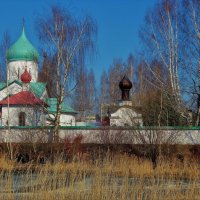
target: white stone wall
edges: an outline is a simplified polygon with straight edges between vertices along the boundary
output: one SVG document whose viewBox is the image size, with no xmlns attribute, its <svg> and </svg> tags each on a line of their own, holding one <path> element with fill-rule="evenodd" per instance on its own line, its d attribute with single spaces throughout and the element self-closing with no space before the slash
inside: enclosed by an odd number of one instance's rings
<svg viewBox="0 0 200 200">
<path fill-rule="evenodd" d="M 157 140 L 161 144 L 200 144 L 200 130 L 168 130 L 154 131 L 150 130 L 124 129 L 108 129 L 104 128 L 94 129 L 70 129 L 64 128 L 66 129 L 60 129 L 59 134 L 61 140 L 67 139 L 72 141 L 76 137 L 82 135 L 83 137 L 82 143 L 116 144 L 156 144 L 149 141 L 149 137 L 150 138 L 148 134 L 155 134 L 154 139 L 158 137 L 161 139 Z M 10 131 L 3 129 L 0 130 L 0 142 L 7 142 L 5 141 L 18 142 L 49 142 L 53 135 L 52 129 L 45 128 L 37 129 L 21 129 L 15 128 Z M 144 139 L 143 143 L 140 138 Z"/>
<path fill-rule="evenodd" d="M 12 61 L 7 64 L 8 73 L 7 71 L 7 80 L 18 80 L 18 79 L 20 80 L 21 75 L 24 71 L 26 66 L 27 66 L 27 70 L 31 72 L 30 73 L 32 77 L 31 83 L 32 82 L 37 82 L 38 78 L 38 64 L 36 62 L 32 61 Z M 19 76 L 18 74 L 19 72 Z"/>
<path fill-rule="evenodd" d="M 129 108 L 123 107 L 121 108 L 119 108 L 116 112 L 111 114 L 110 123 L 111 126 L 132 126 L 137 125 L 141 126 L 143 125 L 142 116 L 142 115 L 137 113 L 133 110 Z"/>
<path fill-rule="evenodd" d="M 63 126 L 75 126 L 76 125 L 75 122 L 75 116 L 68 114 L 61 114 L 60 121 L 60 125 Z"/>
<path fill-rule="evenodd" d="M 41 110 L 37 107 L 23 106 L 25 107 L 20 106 L 16 107 L 11 106 L 9 109 L 9 113 L 8 114 L 8 110 L 7 106 L 3 106 L 2 109 L 2 113 L 1 124 L 2 126 L 6 126 L 7 125 L 8 117 L 9 115 L 10 126 L 19 126 L 19 113 L 21 112 L 25 112 L 26 114 L 26 124 L 24 125 L 28 126 L 43 125 L 44 125 L 46 120 L 45 116 L 43 113 L 43 111 L 38 111 Z"/>
<path fill-rule="evenodd" d="M 3 142 L 18 142 L 18 143 L 22 142 L 26 142 L 30 143 L 35 142 L 44 143 L 49 141 L 48 131 L 45 129 L 46 130 L 40 129 L 10 129 L 10 131 L 7 129 L 2 129 L 0 132 L 0 143 Z"/>
<path fill-rule="evenodd" d="M 61 114 L 60 119 L 60 126 L 75 126 L 76 124 L 75 116 L 70 114 Z M 51 117 L 49 118 L 54 119 L 54 115 L 52 114 L 48 114 L 47 118 Z M 46 123 L 47 125 L 51 125 L 48 120 Z"/>
</svg>

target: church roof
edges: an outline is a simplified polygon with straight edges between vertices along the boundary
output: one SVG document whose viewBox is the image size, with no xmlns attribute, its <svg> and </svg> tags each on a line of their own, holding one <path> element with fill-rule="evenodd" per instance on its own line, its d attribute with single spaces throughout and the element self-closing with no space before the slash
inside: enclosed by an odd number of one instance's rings
<svg viewBox="0 0 200 200">
<path fill-rule="evenodd" d="M 31 91 L 39 98 L 40 98 L 46 89 L 46 83 L 40 82 L 31 82 L 30 85 L 30 91 Z"/>
<path fill-rule="evenodd" d="M 46 103 L 50 106 L 47 108 L 47 109 L 49 113 L 53 113 L 53 114 L 57 112 L 57 99 L 55 98 L 48 98 Z M 60 105 L 62 105 L 61 113 L 71 113 L 75 114 L 77 113 L 74 109 L 69 106 L 64 102 Z"/>
<path fill-rule="evenodd" d="M 44 92 L 46 88 L 46 83 L 40 82 L 30 82 L 30 91 L 33 92 L 36 97 L 40 98 Z M 18 80 L 14 80 L 12 81 L 8 81 L 8 86 L 14 83 L 16 83 L 21 86 L 22 86 L 22 82 Z M 6 81 L 4 82 L 0 82 L 0 91 L 7 87 L 7 83 Z"/>
<path fill-rule="evenodd" d="M 45 102 L 38 98 L 32 93 L 28 91 L 22 91 L 14 95 L 7 97 L 1 101 L 0 102 L 1 105 L 8 105 L 6 104 L 13 105 L 43 105 L 47 106 L 47 104 Z"/>
<path fill-rule="evenodd" d="M 17 41 L 10 47 L 7 53 L 7 60 L 8 62 L 13 61 L 25 60 L 26 61 L 34 61 L 38 62 L 39 60 L 39 55 L 37 51 L 32 45 L 27 38 L 25 32 L 23 27 L 23 29 L 21 35 Z"/>
<path fill-rule="evenodd" d="M 122 90 L 130 90 L 132 87 L 132 83 L 126 75 L 125 75 L 119 83 L 119 88 Z"/>
</svg>

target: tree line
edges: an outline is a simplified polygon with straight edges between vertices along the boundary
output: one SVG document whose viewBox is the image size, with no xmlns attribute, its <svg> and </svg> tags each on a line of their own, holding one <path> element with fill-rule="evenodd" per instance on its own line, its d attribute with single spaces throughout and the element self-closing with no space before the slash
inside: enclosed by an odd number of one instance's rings
<svg viewBox="0 0 200 200">
<path fill-rule="evenodd" d="M 199 125 L 199 121 L 200 79 L 200 2 L 197 0 L 163 0 L 157 2 L 152 9 L 147 10 L 144 22 L 139 31 L 140 45 L 140 54 L 134 55 L 134 61 L 131 67 L 132 70 L 128 74 L 133 83 L 133 90 L 132 100 L 136 108 L 142 113 L 145 125 L 154 125 L 158 126 L 163 125 L 167 126 L 170 125 L 176 126 L 185 125 Z M 112 99 L 114 93 L 118 94 L 117 83 L 115 89 L 111 86 L 114 82 L 109 76 L 113 74 L 112 65 L 102 77 L 102 81 L 101 86 L 106 83 L 113 89 L 107 89 L 111 103 L 116 97 Z M 124 75 L 127 71 L 123 69 L 124 66 L 118 62 L 119 69 L 115 68 L 115 73 L 120 74 L 121 69 Z M 104 85 L 102 89 L 104 95 L 106 90 Z M 120 81 L 117 77 L 114 81 Z M 125 65 L 129 66 L 127 60 Z M 104 96 L 102 99 L 108 99 Z"/>
</svg>

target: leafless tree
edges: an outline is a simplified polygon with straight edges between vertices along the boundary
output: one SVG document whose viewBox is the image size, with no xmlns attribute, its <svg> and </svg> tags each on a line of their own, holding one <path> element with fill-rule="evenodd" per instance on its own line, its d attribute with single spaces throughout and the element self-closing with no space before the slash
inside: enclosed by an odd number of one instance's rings
<svg viewBox="0 0 200 200">
<path fill-rule="evenodd" d="M 180 44 L 182 52 L 183 80 L 183 90 L 187 96 L 189 96 L 188 104 L 192 109 L 196 111 L 197 109 L 197 116 L 195 122 L 196 127 L 199 123 L 200 107 L 199 103 L 200 101 L 200 44 L 200 2 L 197 0 L 193 0 L 191 1 L 187 0 L 183 0 L 182 3 L 182 13 L 183 11 L 181 22 L 180 20 L 182 36 L 182 41 Z"/>
<path fill-rule="evenodd" d="M 134 129 L 133 129 L 129 131 L 132 135 L 133 139 L 133 144 L 142 145 L 145 147 L 145 152 L 146 156 L 150 159 L 152 163 L 154 168 L 157 166 L 159 159 L 161 159 L 162 155 L 163 148 L 167 148 L 165 147 L 168 146 L 176 144 L 179 139 L 180 135 L 180 131 L 179 130 L 175 130 L 163 129 L 160 127 L 146 127 L 148 128 Z"/>
<path fill-rule="evenodd" d="M 89 95 L 87 89 L 87 83 L 88 79 L 87 75 L 88 75 L 87 69 L 83 66 L 81 66 L 79 72 L 78 72 L 76 77 L 77 85 L 74 91 L 73 100 L 73 105 L 75 109 L 75 110 L 79 112 L 79 120 L 83 121 L 85 120 L 86 112 L 88 109 L 88 103 Z"/>
<path fill-rule="evenodd" d="M 109 81 L 107 72 L 104 70 L 101 76 L 101 79 L 100 88 L 101 86 L 100 91 L 101 89 L 100 94 L 101 94 L 100 101 L 102 103 L 109 103 Z"/>
<path fill-rule="evenodd" d="M 98 102 L 97 93 L 96 84 L 94 72 L 91 68 L 88 74 L 88 78 L 87 85 L 89 100 L 88 101 L 89 109 L 88 114 L 92 114 L 94 115 L 96 113 L 97 109 Z"/>
<path fill-rule="evenodd" d="M 96 106 L 97 106 L 96 85 L 94 73 L 92 69 L 89 71 L 86 69 L 82 67 L 76 77 L 77 83 L 77 85 L 74 91 L 73 99 L 73 103 L 75 110 L 79 112 L 79 117 L 81 121 L 84 121 L 86 116 L 89 115 L 95 114 Z"/>
<path fill-rule="evenodd" d="M 53 78 L 55 81 L 55 87 L 57 102 L 57 112 L 54 117 L 54 140 L 58 140 L 60 118 L 62 107 L 62 103 L 69 94 L 71 90 L 76 84 L 70 78 L 72 74 L 79 66 L 84 65 L 85 58 L 85 54 L 93 52 L 94 48 L 94 37 L 96 33 L 96 26 L 93 20 L 88 16 L 78 19 L 72 16 L 68 10 L 61 8 L 57 6 L 53 6 L 49 15 L 39 17 L 37 21 L 37 27 L 40 39 L 48 50 L 47 54 L 54 57 L 54 65 L 56 72 Z"/>
<path fill-rule="evenodd" d="M 6 64 L 6 53 L 11 44 L 11 38 L 8 32 L 6 32 L 8 31 L 4 32 L 0 45 L 0 59 L 1 57 L 0 66 L 1 72 L 0 79 L 1 81 L 5 81 L 6 77 L 7 77 Z"/>
<path fill-rule="evenodd" d="M 180 5 L 179 7 L 180 1 L 163 0 L 155 5 L 153 9 L 148 11 L 145 20 L 145 25 L 141 28 L 140 32 L 140 36 L 142 40 L 145 47 L 146 58 L 144 59 L 147 69 L 151 72 L 151 76 L 159 82 L 162 88 L 166 88 L 165 91 L 167 94 L 167 89 L 169 89 L 172 95 L 174 103 L 176 110 L 182 114 L 182 116 L 185 116 L 185 112 L 183 100 L 181 95 L 180 84 L 180 79 L 179 75 L 180 69 L 180 59 L 179 36 L 179 32 L 180 28 L 179 23 L 180 18 L 179 13 Z M 154 58 L 155 59 L 159 60 L 163 65 L 166 70 L 166 75 L 168 79 L 168 85 L 165 85 L 157 76 L 154 70 L 150 64 Z"/>
<path fill-rule="evenodd" d="M 121 128 L 116 129 L 112 128 L 111 128 L 107 126 L 108 127 L 104 127 L 98 130 L 98 132 L 96 136 L 96 142 L 102 144 L 108 145 L 113 144 L 122 144 L 127 142 L 127 137 L 126 137 L 127 135 L 125 130 Z"/>
</svg>

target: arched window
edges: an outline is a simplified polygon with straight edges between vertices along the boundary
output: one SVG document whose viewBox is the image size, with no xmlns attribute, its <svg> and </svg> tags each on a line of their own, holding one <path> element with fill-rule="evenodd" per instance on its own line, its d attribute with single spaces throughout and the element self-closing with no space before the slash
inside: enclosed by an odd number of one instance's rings
<svg viewBox="0 0 200 200">
<path fill-rule="evenodd" d="M 19 126 L 25 126 L 25 122 L 26 118 L 25 120 L 26 116 L 25 112 L 20 112 L 19 115 Z"/>
</svg>

